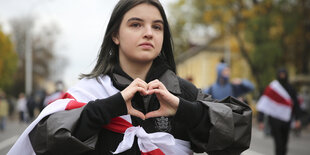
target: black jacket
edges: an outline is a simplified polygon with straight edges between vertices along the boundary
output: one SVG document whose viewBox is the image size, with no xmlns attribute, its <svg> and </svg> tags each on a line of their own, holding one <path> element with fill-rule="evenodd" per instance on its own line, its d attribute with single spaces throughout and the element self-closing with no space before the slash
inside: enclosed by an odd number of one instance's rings
<svg viewBox="0 0 310 155">
<path fill-rule="evenodd" d="M 149 74 L 158 73 L 158 78 L 166 87 L 173 94 L 180 98 L 180 103 L 175 116 L 165 117 L 165 125 L 158 124 L 161 118 L 151 118 L 144 121 L 134 116 L 131 116 L 133 126 L 141 125 L 147 133 L 160 132 L 167 132 L 174 136 L 175 138 L 191 142 L 191 149 L 197 152 L 207 152 L 210 154 L 237 155 L 249 148 L 251 136 L 251 109 L 245 104 L 233 98 L 229 97 L 219 103 L 210 99 L 207 95 L 203 94 L 193 85 L 187 81 L 176 76 L 173 72 L 168 69 L 161 69 L 152 67 L 147 77 L 146 83 L 153 80 Z M 37 154 L 95 154 L 93 155 L 109 154 L 116 149 L 118 145 L 123 139 L 123 134 L 113 132 L 101 127 L 108 124 L 111 118 L 127 114 L 127 108 L 120 92 L 107 98 L 92 101 L 82 108 L 53 114 L 49 117 L 41 121 L 32 131 L 29 136 L 34 149 Z M 133 107 L 144 113 L 158 109 L 159 105 L 158 101 L 154 95 L 147 97 L 142 97 L 137 92 L 132 101 Z M 127 74 L 123 72 L 120 68 L 116 69 L 110 76 L 114 86 L 120 90 L 126 88 L 132 80 Z M 120 154 L 141 154 L 136 139 L 132 148 Z M 76 123 L 66 124 L 65 121 L 71 121 L 74 116 L 76 117 Z M 65 141 L 72 143 L 70 144 L 63 141 Z"/>
</svg>

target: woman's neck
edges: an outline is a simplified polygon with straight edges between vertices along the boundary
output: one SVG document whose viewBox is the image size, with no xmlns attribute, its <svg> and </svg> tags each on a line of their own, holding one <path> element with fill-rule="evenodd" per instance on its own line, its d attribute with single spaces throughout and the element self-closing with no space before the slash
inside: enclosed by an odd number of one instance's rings
<svg viewBox="0 0 310 155">
<path fill-rule="evenodd" d="M 123 64 L 120 60 L 120 66 L 124 72 L 128 74 L 130 77 L 134 79 L 139 78 L 145 81 L 146 77 L 147 74 L 152 65 L 152 62 L 148 63 L 135 63 L 123 62 Z"/>
</svg>

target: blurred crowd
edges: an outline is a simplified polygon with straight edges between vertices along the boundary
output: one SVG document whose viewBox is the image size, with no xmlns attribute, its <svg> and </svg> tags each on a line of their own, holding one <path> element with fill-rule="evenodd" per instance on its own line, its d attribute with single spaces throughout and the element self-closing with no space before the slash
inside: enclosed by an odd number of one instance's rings
<svg viewBox="0 0 310 155">
<path fill-rule="evenodd" d="M 6 126 L 8 119 L 14 121 L 12 120 L 17 120 L 21 123 L 31 123 L 38 115 L 48 104 L 61 97 L 64 93 L 64 86 L 63 82 L 59 81 L 58 80 L 55 84 L 55 91 L 51 93 L 47 93 L 46 89 L 41 89 L 34 92 L 29 95 L 27 95 L 23 92 L 19 93 L 18 99 L 11 96 L 8 97 L 4 91 L 0 90 L 0 130 L 3 131 L 6 129 Z"/>
</svg>

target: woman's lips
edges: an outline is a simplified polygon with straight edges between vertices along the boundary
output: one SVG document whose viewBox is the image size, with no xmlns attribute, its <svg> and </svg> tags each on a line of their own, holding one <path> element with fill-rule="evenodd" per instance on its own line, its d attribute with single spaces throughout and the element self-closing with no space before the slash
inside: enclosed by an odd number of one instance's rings
<svg viewBox="0 0 310 155">
<path fill-rule="evenodd" d="M 148 49 L 155 47 L 150 43 L 143 43 L 139 45 L 140 47 Z"/>
</svg>

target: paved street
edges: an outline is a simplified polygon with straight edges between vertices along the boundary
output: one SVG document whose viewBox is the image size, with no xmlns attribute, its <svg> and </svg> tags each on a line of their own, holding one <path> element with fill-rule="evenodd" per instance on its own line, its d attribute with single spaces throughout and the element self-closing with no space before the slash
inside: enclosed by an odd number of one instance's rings
<svg viewBox="0 0 310 155">
<path fill-rule="evenodd" d="M 244 155 L 272 155 L 274 154 L 273 145 L 273 141 L 271 137 L 267 137 L 253 125 L 252 135 L 252 139 L 250 149 L 249 149 L 241 154 Z M 309 155 L 310 149 L 310 129 L 309 129 L 302 131 L 301 137 L 297 137 L 292 134 L 292 131 L 290 137 L 288 154 L 286 155 Z M 205 154 L 195 154 L 198 155 L 207 155 Z"/>
<path fill-rule="evenodd" d="M 273 142 L 271 138 L 272 137 L 265 137 L 260 130 L 259 132 L 256 127 L 253 127 L 253 130 L 251 146 L 249 150 L 245 151 L 242 155 L 273 155 Z M 8 123 L 7 130 L 3 132 L 0 132 L 0 155 L 5 155 L 21 133 L 27 126 L 26 124 L 21 124 L 15 121 L 8 121 Z M 291 134 L 289 146 L 289 150 L 288 155 L 309 155 L 310 149 L 310 129 L 303 131 L 300 137 L 296 137 L 292 134 Z M 195 154 L 198 155 L 207 155 L 205 154 Z"/>
<path fill-rule="evenodd" d="M 28 125 L 29 124 L 21 123 L 16 122 L 18 121 L 13 121 L 7 120 L 7 127 L 5 131 L 4 132 L 0 132 L 0 155 L 5 155 L 9 150 L 14 143 L 22 132 L 23 132 Z"/>
<path fill-rule="evenodd" d="M 265 137 L 261 131 L 258 131 L 256 127 L 253 127 L 252 134 L 252 139 L 250 149 L 243 154 L 246 155 L 270 155 L 274 154 L 273 147 L 273 141 L 271 137 Z M 306 130 L 303 130 L 300 137 L 296 137 L 291 131 L 291 133 L 289 141 L 288 155 L 309 155 L 310 149 L 310 130 L 308 129 L 304 129 Z"/>
</svg>

